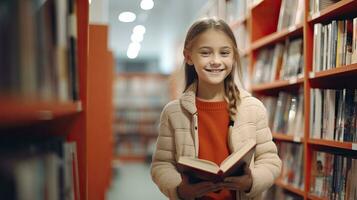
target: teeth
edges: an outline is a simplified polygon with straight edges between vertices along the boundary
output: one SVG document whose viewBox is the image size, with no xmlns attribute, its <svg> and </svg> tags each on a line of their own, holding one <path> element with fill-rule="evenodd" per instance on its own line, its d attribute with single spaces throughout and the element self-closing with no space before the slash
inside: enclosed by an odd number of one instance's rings
<svg viewBox="0 0 357 200">
<path fill-rule="evenodd" d="M 222 69 L 206 69 L 206 71 L 213 72 L 220 72 L 224 70 Z"/>
</svg>

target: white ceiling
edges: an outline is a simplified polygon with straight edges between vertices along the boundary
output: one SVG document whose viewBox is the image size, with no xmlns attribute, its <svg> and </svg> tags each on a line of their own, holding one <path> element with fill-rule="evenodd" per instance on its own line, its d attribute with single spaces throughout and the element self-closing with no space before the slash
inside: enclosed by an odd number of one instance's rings
<svg viewBox="0 0 357 200">
<path fill-rule="evenodd" d="M 144 40 L 141 43 L 141 49 L 137 58 L 135 59 L 158 59 L 161 68 L 172 68 L 175 62 L 178 51 L 182 52 L 180 45 L 184 39 L 185 33 L 194 19 L 198 17 L 200 10 L 207 1 L 208 0 L 154 0 L 155 5 L 153 9 L 148 11 L 141 10 L 140 5 L 140 0 L 109 0 L 109 13 L 108 17 L 110 33 L 109 34 L 109 44 L 115 55 L 118 59 L 127 59 L 126 54 L 127 48 L 130 42 L 130 37 L 134 26 L 140 24 L 146 26 L 146 32 L 144 36 Z M 131 23 L 118 22 L 118 14 L 124 11 L 129 11 L 134 12 L 137 16 L 136 20 Z"/>
</svg>

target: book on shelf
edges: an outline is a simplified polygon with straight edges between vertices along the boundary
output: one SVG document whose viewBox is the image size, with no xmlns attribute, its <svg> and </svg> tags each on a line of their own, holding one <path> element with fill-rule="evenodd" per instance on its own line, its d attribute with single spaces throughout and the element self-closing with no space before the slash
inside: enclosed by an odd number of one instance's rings
<svg viewBox="0 0 357 200">
<path fill-rule="evenodd" d="M 234 176 L 238 176 L 244 174 L 244 166 L 245 164 L 249 165 L 253 156 L 255 149 L 256 144 L 254 140 L 248 140 L 244 145 L 244 146 L 230 155 L 218 165 L 214 162 L 202 159 L 191 157 L 187 157 L 183 156 L 178 159 L 177 163 L 177 167 L 179 171 L 184 173 L 188 175 L 191 182 L 209 181 L 218 182 L 223 181 L 225 177 Z"/>
</svg>

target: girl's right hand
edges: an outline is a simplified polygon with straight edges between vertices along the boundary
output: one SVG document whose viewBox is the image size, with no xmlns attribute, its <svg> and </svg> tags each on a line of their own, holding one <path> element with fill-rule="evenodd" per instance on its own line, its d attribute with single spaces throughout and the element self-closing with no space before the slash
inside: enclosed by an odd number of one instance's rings
<svg viewBox="0 0 357 200">
<path fill-rule="evenodd" d="M 190 184 L 189 182 L 189 178 L 185 175 L 182 174 L 181 177 L 182 177 L 182 181 L 178 187 L 177 190 L 178 195 L 181 199 L 188 200 L 193 200 L 193 199 L 201 197 L 208 193 L 213 192 L 215 192 L 221 190 L 222 188 L 219 184 L 215 184 L 212 182 L 202 182 L 194 184 Z"/>
</svg>

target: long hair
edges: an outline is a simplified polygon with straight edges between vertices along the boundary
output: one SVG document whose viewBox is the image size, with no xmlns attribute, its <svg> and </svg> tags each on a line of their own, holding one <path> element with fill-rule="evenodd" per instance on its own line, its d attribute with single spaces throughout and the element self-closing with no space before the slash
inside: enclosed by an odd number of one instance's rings
<svg viewBox="0 0 357 200">
<path fill-rule="evenodd" d="M 234 81 L 234 74 L 238 72 L 238 78 L 241 80 L 242 69 L 241 68 L 238 50 L 236 41 L 233 33 L 231 29 L 227 23 L 220 19 L 212 18 L 205 18 L 195 22 L 188 30 L 184 44 L 184 51 L 192 49 L 192 44 L 197 37 L 198 36 L 206 31 L 211 29 L 221 31 L 227 35 L 230 39 L 232 43 L 234 56 L 234 61 L 231 73 L 225 78 L 224 82 L 225 94 L 228 101 L 228 107 L 230 118 L 233 119 L 236 114 L 237 110 L 237 105 L 240 101 L 239 95 L 240 93 Z M 185 84 L 184 91 L 194 82 L 198 79 L 197 73 L 194 67 L 190 66 L 186 61 L 184 68 L 185 72 Z"/>
</svg>

